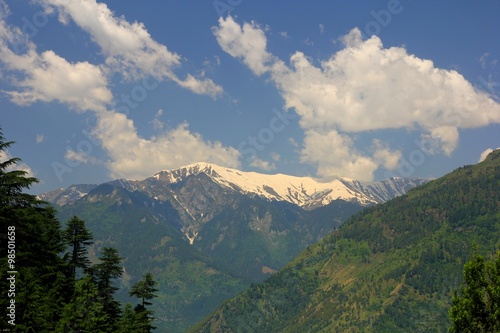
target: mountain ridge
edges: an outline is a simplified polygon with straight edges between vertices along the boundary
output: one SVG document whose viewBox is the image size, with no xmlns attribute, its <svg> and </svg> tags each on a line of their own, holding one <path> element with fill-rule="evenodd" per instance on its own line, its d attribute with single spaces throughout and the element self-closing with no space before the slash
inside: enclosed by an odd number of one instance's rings
<svg viewBox="0 0 500 333">
<path fill-rule="evenodd" d="M 465 166 L 409 192 L 384 204 L 368 208 L 348 219 L 339 229 L 305 250 L 283 269 L 262 283 L 254 285 L 236 297 L 225 301 L 218 309 L 188 332 L 194 333 L 267 332 L 429 332 L 448 332 L 451 297 L 462 281 L 462 267 L 470 257 L 475 242 L 479 247 L 479 251 L 486 256 L 494 254 L 500 247 L 500 150 L 489 155 L 485 161 L 473 166 Z"/>
<path fill-rule="evenodd" d="M 164 170 L 142 180 L 132 180 L 120 179 L 108 182 L 122 186 L 130 190 L 145 190 L 144 183 L 156 181 L 161 182 L 165 185 L 172 185 L 177 184 L 191 176 L 197 176 L 203 173 L 209 177 L 218 184 L 228 189 L 250 195 L 256 195 L 270 200 L 285 201 L 295 204 L 305 209 L 312 209 L 323 206 L 335 200 L 341 200 L 355 202 L 365 206 L 381 203 L 403 194 L 411 188 L 425 183 L 429 179 L 417 178 L 404 178 L 394 177 L 386 180 L 375 182 L 367 182 L 346 178 L 338 178 L 328 181 L 322 181 L 309 177 L 301 177 L 288 175 L 280 173 L 274 174 L 266 174 L 242 171 L 232 168 L 222 167 L 212 163 L 199 162 L 171 170 Z M 87 193 L 94 185 L 73 185 L 68 188 L 69 193 L 63 189 L 59 189 L 41 194 L 40 198 L 59 205 L 63 205 L 78 199 Z M 79 188 L 85 186 L 85 189 Z"/>
<path fill-rule="evenodd" d="M 316 242 L 334 230 L 350 216 L 373 202 L 365 200 L 368 196 L 356 191 L 368 191 L 365 183 L 344 180 L 345 184 L 337 180 L 336 185 L 349 196 L 343 200 L 332 194 L 334 189 L 319 191 L 315 180 L 283 175 L 264 175 L 204 164 L 197 164 L 187 167 L 158 173 L 143 180 L 116 180 L 98 185 L 74 185 L 65 190 L 58 190 L 41 195 L 42 199 L 56 203 L 60 221 L 66 221 L 75 215 L 85 220 L 96 241 L 90 252 L 97 253 L 102 246 L 115 246 L 123 257 L 124 269 L 127 273 L 122 280 L 121 297 L 126 295 L 128 286 L 150 270 L 159 281 L 156 312 L 160 313 L 158 327 L 167 332 L 181 332 L 200 320 L 213 310 L 224 299 L 235 295 L 251 284 L 264 280 L 284 266 L 309 245 Z M 406 191 L 407 181 L 395 179 L 387 183 L 378 184 L 383 188 L 367 187 L 373 191 L 370 195 L 389 196 Z M 310 205 L 302 208 L 292 200 Z M 288 194 L 290 201 L 281 199 Z M 359 196 L 367 205 L 360 204 Z"/>
</svg>

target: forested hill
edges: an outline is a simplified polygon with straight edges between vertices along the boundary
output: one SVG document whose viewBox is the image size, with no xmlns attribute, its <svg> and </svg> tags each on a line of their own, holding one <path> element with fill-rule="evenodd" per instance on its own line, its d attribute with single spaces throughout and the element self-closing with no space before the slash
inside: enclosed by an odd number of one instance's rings
<svg viewBox="0 0 500 333">
<path fill-rule="evenodd" d="M 460 287 L 463 264 L 471 257 L 473 242 L 477 244 L 480 252 L 489 257 L 500 247 L 500 149 L 489 155 L 485 161 L 476 165 L 462 167 L 443 177 L 412 190 L 408 194 L 381 205 L 366 210 L 349 219 L 340 229 L 306 250 L 285 268 L 263 283 L 255 285 L 235 298 L 226 301 L 212 314 L 190 332 L 436 332 L 447 332 L 450 324 L 448 313 L 451 303 L 452 291 Z"/>
</svg>

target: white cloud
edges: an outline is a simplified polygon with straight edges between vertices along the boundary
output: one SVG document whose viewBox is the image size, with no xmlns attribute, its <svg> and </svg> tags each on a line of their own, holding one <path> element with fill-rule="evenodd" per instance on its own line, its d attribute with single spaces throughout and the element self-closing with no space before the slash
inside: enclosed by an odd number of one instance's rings
<svg viewBox="0 0 500 333">
<path fill-rule="evenodd" d="M 489 66 L 495 67 L 497 65 L 498 61 L 497 59 L 494 59 L 490 61 L 488 59 L 490 55 L 490 52 L 485 52 L 484 54 L 480 56 L 479 61 L 480 64 L 482 68 L 486 68 Z"/>
<path fill-rule="evenodd" d="M 423 138 L 433 141 L 437 146 L 436 151 L 449 155 L 456 149 L 459 139 L 458 129 L 478 127 L 500 122 L 500 106 L 488 93 L 478 90 L 457 71 L 436 68 L 432 62 L 408 53 L 404 47 L 385 48 L 377 35 L 363 41 L 361 33 L 357 28 L 341 38 L 344 48 L 316 66 L 301 52 L 296 52 L 289 58 L 289 66 L 266 50 L 267 39 L 264 33 L 257 25 L 244 23 L 242 29 L 231 17 L 219 21 L 219 27 L 214 29 L 220 46 L 234 57 L 240 58 L 257 75 L 268 74 L 280 91 L 287 108 L 293 108 L 300 117 L 300 126 L 306 131 L 301 160 L 318 165 L 317 173 L 321 176 L 336 175 L 368 179 L 379 166 L 393 168 L 397 153 L 390 154 L 381 150 L 370 157 L 359 150 L 352 139 L 354 133 L 400 128 L 420 131 Z M 334 140 L 330 145 L 338 151 L 330 151 L 320 148 L 320 153 L 312 142 L 322 142 L 328 146 L 329 140 Z M 345 156 L 346 162 L 338 161 L 339 156 Z M 251 31 L 251 39 L 248 34 L 244 31 Z"/>
<path fill-rule="evenodd" d="M 306 45 L 309 46 L 314 46 L 314 43 L 311 39 L 307 38 L 302 42 Z"/>
<path fill-rule="evenodd" d="M 319 28 L 320 34 L 323 34 L 325 30 L 325 25 L 323 24 L 319 24 Z"/>
<path fill-rule="evenodd" d="M 85 152 L 81 151 L 74 151 L 73 149 L 69 148 L 68 148 L 65 154 L 65 159 L 71 161 L 77 162 L 85 164 L 96 164 L 100 162 L 94 157 Z"/>
<path fill-rule="evenodd" d="M 442 126 L 440 127 L 436 127 L 431 129 L 430 137 L 438 143 L 434 145 L 441 148 L 445 154 L 445 155 L 450 156 L 453 151 L 455 150 L 458 145 L 459 136 L 458 129 L 452 126 Z"/>
<path fill-rule="evenodd" d="M 171 78 L 182 87 L 190 90 L 195 93 L 200 94 L 208 95 L 214 98 L 219 95 L 223 93 L 223 89 L 219 85 L 215 84 L 212 80 L 208 79 L 201 80 L 194 77 L 189 73 L 186 78 L 187 79 L 182 80 L 175 78 Z"/>
<path fill-rule="evenodd" d="M 334 127 L 347 132 L 357 132 L 393 128 L 411 128 L 418 126 L 429 132 L 438 127 L 447 126 L 465 128 L 482 126 L 494 122 L 500 122 L 500 106 L 491 99 L 488 94 L 478 91 L 456 71 L 435 68 L 431 61 L 423 60 L 408 54 L 404 48 L 398 47 L 384 49 L 379 38 L 374 36 L 365 41 L 360 41 L 359 31 L 355 30 L 344 38 L 346 47 L 321 64 L 321 68 L 315 66 L 300 52 L 296 52 L 290 59 L 291 67 L 289 71 L 272 73 L 274 80 L 282 92 L 288 107 L 293 107 L 301 117 L 301 125 L 307 128 L 323 126 Z"/>
<path fill-rule="evenodd" d="M 52 0 L 44 0 L 47 5 L 56 7 L 60 13 L 59 18 L 61 23 L 67 24 L 69 16 L 81 28 L 90 34 L 92 39 L 99 45 L 106 59 L 107 68 L 114 72 L 119 72 L 125 79 L 135 80 L 147 77 L 153 77 L 160 81 L 167 78 L 198 94 L 204 94 L 214 97 L 222 93 L 222 88 L 209 79 L 198 79 L 188 74 L 184 80 L 180 78 L 172 71 L 181 65 L 181 56 L 167 49 L 167 47 L 153 40 L 143 23 L 137 22 L 130 23 L 123 17 L 116 17 L 105 3 L 99 3 L 94 0 L 82 1 Z"/>
<path fill-rule="evenodd" d="M 266 171 L 270 171 L 276 169 L 276 168 L 275 164 L 255 157 L 252 161 L 251 160 L 250 166 Z"/>
<path fill-rule="evenodd" d="M 255 23 L 244 23 L 242 27 L 232 19 L 231 15 L 226 18 L 219 18 L 219 27 L 215 27 L 213 30 L 219 44 L 225 52 L 234 57 L 243 59 L 244 63 L 258 76 L 269 70 L 267 63 L 271 61 L 272 57 L 266 50 L 267 41 L 263 30 Z"/>
<path fill-rule="evenodd" d="M 160 119 L 161 116 L 163 115 L 164 111 L 163 109 L 159 109 L 156 114 L 155 117 L 152 122 L 153 128 L 156 130 L 163 130 L 164 126 L 164 124 Z"/>
<path fill-rule="evenodd" d="M 287 139 L 289 140 L 288 141 L 291 146 L 295 147 L 299 147 L 299 145 L 295 139 L 291 137 Z"/>
<path fill-rule="evenodd" d="M 27 173 L 26 177 L 35 177 L 35 173 L 31 167 L 25 163 L 21 161 L 20 162 L 9 165 L 5 170 L 6 172 L 15 171 L 23 171 Z M 1 153 L 0 158 L 0 163 L 3 163 L 13 158 L 14 158 L 9 152 L 8 150 L 4 150 L 2 155 Z"/>
<path fill-rule="evenodd" d="M 36 135 L 36 143 L 39 144 L 43 142 L 44 140 L 44 136 L 43 134 L 40 134 Z"/>
<path fill-rule="evenodd" d="M 70 63 L 50 50 L 38 54 L 33 43 L 27 41 L 18 28 L 8 26 L 2 18 L 0 22 L 0 60 L 5 66 L 2 71 L 14 74 L 15 79 L 12 79 L 10 83 L 19 89 L 15 91 L 4 91 L 15 104 L 22 105 L 28 105 L 37 101 L 48 102 L 57 101 L 68 104 L 78 110 L 103 110 L 105 105 L 111 102 L 113 96 L 108 88 L 108 81 L 104 73 L 99 67 L 86 62 Z M 19 49 L 25 50 L 25 52 L 15 52 Z"/>
<path fill-rule="evenodd" d="M 478 161 L 478 163 L 479 163 L 485 160 L 488 155 L 492 152 L 496 150 L 500 149 L 500 147 L 499 147 L 495 149 L 489 148 L 482 152 Z"/>
<path fill-rule="evenodd" d="M 374 160 L 388 170 L 394 171 L 398 167 L 400 159 L 402 154 L 400 150 L 393 151 L 386 145 L 388 144 L 383 144 L 379 139 L 375 139 L 373 143 L 375 148 L 375 152 L 373 155 Z"/>
<path fill-rule="evenodd" d="M 373 160 L 357 152 L 351 139 L 347 135 L 343 135 L 334 130 L 330 130 L 325 132 L 321 132 L 310 129 L 305 132 L 304 146 L 301 153 L 301 161 L 312 164 L 317 166 L 317 176 L 326 178 L 334 176 L 347 176 L 359 180 L 371 180 L 375 171 L 378 166 Z"/>
<path fill-rule="evenodd" d="M 11 101 L 19 105 L 29 105 L 37 101 L 48 102 L 57 101 L 68 104 L 78 110 L 104 110 L 104 105 L 111 103 L 112 95 L 107 86 L 107 79 L 99 67 L 86 62 L 70 63 L 56 54 L 52 51 L 46 51 L 39 55 L 32 50 L 27 55 L 19 56 L 12 53 L 7 57 L 3 57 L 8 51 L 2 48 L 2 59 L 9 69 L 15 71 L 24 77 L 16 84 L 21 90 L 5 92 L 10 96 Z"/>
<path fill-rule="evenodd" d="M 161 135 L 147 139 L 140 137 L 137 132 L 132 120 L 123 114 L 107 110 L 113 99 L 109 87 L 108 77 L 114 70 L 131 75 L 127 78 L 134 79 L 150 75 L 161 79 L 168 78 L 193 92 L 215 96 L 223 90 L 210 80 L 199 80 L 188 74 L 186 79 L 179 79 L 170 69 L 179 64 L 179 57 L 151 39 L 142 24 L 136 23 L 130 24 L 123 18 L 114 18 L 105 4 L 98 4 L 93 0 L 73 2 L 55 0 L 46 2 L 59 6 L 59 19 L 66 24 L 70 17 L 81 27 L 91 33 L 92 37 L 101 47 L 107 59 L 106 64 L 94 65 L 87 62 L 71 63 L 51 50 L 38 54 L 34 44 L 26 39 L 18 28 L 8 26 L 4 19 L 8 14 L 8 7 L 0 9 L 0 61 L 5 65 L 3 70 L 15 73 L 16 80 L 11 83 L 18 91 L 6 91 L 12 101 L 19 105 L 27 105 L 37 101 L 48 102 L 56 101 L 68 105 L 79 111 L 93 111 L 99 120 L 93 132 L 109 155 L 107 165 L 113 177 L 144 178 L 162 169 L 179 167 L 193 162 L 206 161 L 234 167 L 239 167 L 239 153 L 234 148 L 222 146 L 220 142 L 204 141 L 200 134 L 189 132 L 186 124 L 169 131 L 162 131 Z M 83 163 L 100 163 L 95 158 L 84 153 L 68 149 L 64 155 L 67 160 Z M 162 114 L 161 109 L 155 117 L 154 124 L 157 130 L 162 130 L 163 126 L 159 119 Z M 17 167 L 22 167 L 32 173 L 28 166 L 22 164 Z M 18 52 L 14 46 L 21 46 L 23 53 Z M 37 136 L 37 142 L 41 142 L 44 136 Z"/>
<path fill-rule="evenodd" d="M 102 147 L 107 151 L 109 158 L 107 165 L 112 177 L 142 179 L 160 170 L 176 168 L 189 164 L 202 161 L 211 162 L 229 167 L 239 167 L 240 153 L 232 147 L 225 147 L 219 142 L 204 141 L 200 134 L 189 132 L 187 124 L 183 124 L 158 136 L 147 139 L 139 136 L 133 122 L 123 114 L 111 112 L 98 113 L 98 122 L 94 134 L 102 143 Z"/>
<path fill-rule="evenodd" d="M 480 65 L 481 63 L 482 68 L 486 68 L 486 63 L 488 56 L 489 58 L 490 53 L 488 52 L 484 53 L 479 59 Z"/>
</svg>

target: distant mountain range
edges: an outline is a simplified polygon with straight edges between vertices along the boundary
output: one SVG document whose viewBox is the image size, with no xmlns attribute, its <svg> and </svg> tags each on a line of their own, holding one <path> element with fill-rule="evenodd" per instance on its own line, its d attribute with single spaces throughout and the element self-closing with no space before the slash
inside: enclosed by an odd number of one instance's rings
<svg viewBox="0 0 500 333">
<path fill-rule="evenodd" d="M 443 177 L 425 184 L 394 200 L 369 208 L 347 220 L 339 229 L 305 250 L 283 269 L 262 283 L 256 284 L 236 297 L 226 301 L 214 312 L 189 332 L 194 333 L 225 332 L 312 332 L 447 332 L 450 325 L 448 313 L 453 293 L 463 280 L 462 271 L 464 264 L 472 255 L 474 242 L 478 247 L 478 251 L 488 258 L 500 250 L 500 150 L 492 152 L 483 162 L 476 165 L 462 167 Z"/>
<path fill-rule="evenodd" d="M 282 201 L 291 203 L 304 209 L 309 210 L 324 206 L 336 200 L 341 200 L 366 206 L 374 204 L 379 204 L 406 193 L 409 189 L 427 182 L 429 179 L 415 178 L 402 178 L 396 177 L 377 182 L 364 182 L 346 178 L 337 178 L 327 182 L 314 179 L 310 177 L 299 177 L 281 174 L 270 175 L 253 172 L 245 172 L 208 163 L 197 163 L 173 170 L 165 170 L 143 180 L 128 180 L 122 179 L 106 183 L 111 185 L 124 188 L 130 191 L 139 191 L 158 201 L 177 201 L 181 212 L 190 216 L 193 221 L 207 219 L 205 209 L 201 210 L 191 204 L 190 198 L 181 199 L 176 191 L 179 185 L 191 177 L 207 177 L 225 191 L 234 192 L 252 197 L 257 196 L 272 201 Z M 61 206 L 75 202 L 93 190 L 98 185 L 74 185 L 67 188 L 62 188 L 39 195 L 42 200 Z M 202 191 L 207 189 L 197 189 Z"/>
<path fill-rule="evenodd" d="M 122 294 L 125 301 L 128 287 L 147 271 L 151 271 L 159 282 L 159 296 L 156 309 L 159 331 L 181 332 L 211 312 L 223 299 L 236 295 L 251 283 L 261 281 L 281 268 L 308 246 L 316 242 L 334 230 L 346 219 L 365 207 L 384 202 L 405 193 L 412 188 L 428 181 L 424 179 L 391 178 L 385 181 L 368 183 L 344 178 L 323 182 L 307 177 L 297 177 L 280 174 L 270 175 L 241 171 L 206 163 L 197 163 L 174 170 L 163 171 L 143 180 L 117 180 L 98 185 L 77 185 L 41 194 L 40 198 L 55 205 L 61 221 L 66 221 L 75 214 L 86 221 L 95 241 L 90 253 L 94 258 L 102 246 L 114 246 L 124 259 L 124 276 L 122 280 Z"/>
</svg>

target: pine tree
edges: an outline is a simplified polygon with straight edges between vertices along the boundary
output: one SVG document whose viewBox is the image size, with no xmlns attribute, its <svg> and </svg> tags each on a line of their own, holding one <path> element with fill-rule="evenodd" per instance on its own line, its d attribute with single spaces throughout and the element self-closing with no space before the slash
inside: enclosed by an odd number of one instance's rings
<svg viewBox="0 0 500 333">
<path fill-rule="evenodd" d="M 120 288 L 114 287 L 114 280 L 122 276 L 122 272 L 121 259 L 116 249 L 109 247 L 104 247 L 102 250 L 101 257 L 99 257 L 100 263 L 93 266 L 90 270 L 96 282 L 105 312 L 110 318 L 108 331 L 113 332 L 117 331 L 117 323 L 121 314 L 120 303 L 114 300 L 114 294 Z"/>
<path fill-rule="evenodd" d="M 118 329 L 117 333 L 141 332 L 139 325 L 137 316 L 135 312 L 130 303 L 127 303 L 124 308 L 122 316 L 118 324 Z"/>
<path fill-rule="evenodd" d="M 102 328 L 106 328 L 109 318 L 104 310 L 104 307 L 100 298 L 98 290 L 91 278 L 87 275 L 75 283 L 75 289 L 70 302 L 64 307 L 62 314 L 62 318 L 59 323 L 56 332 L 60 333 L 73 332 L 96 332 L 94 333 L 107 332 Z"/>
<path fill-rule="evenodd" d="M 64 299 L 60 296 L 64 294 L 64 262 L 59 255 L 64 249 L 59 221 L 55 218 L 55 211 L 49 206 L 35 196 L 23 192 L 39 181 L 35 178 L 28 177 L 26 172 L 17 170 L 8 171 L 19 162 L 20 158 L 13 158 L 5 160 L 6 151 L 14 142 L 6 142 L 0 128 L 0 279 L 0 285 L 2 296 L 0 300 L 0 307 L 3 313 L 0 317 L 0 328 L 13 328 L 7 322 L 8 318 L 4 312 L 12 298 L 6 296 L 10 286 L 7 282 L 7 277 L 15 276 L 15 298 L 16 310 L 15 317 L 16 329 L 20 331 L 52 332 L 59 318 Z M 7 260 L 9 254 L 13 261 L 9 264 Z M 13 270 L 18 273 L 6 273 Z M 6 253 L 9 248 L 11 253 Z"/>
<path fill-rule="evenodd" d="M 72 280 L 76 279 L 77 268 L 81 268 L 84 272 L 89 268 L 91 263 L 88 258 L 87 247 L 92 244 L 92 233 L 87 229 L 83 220 L 76 216 L 74 216 L 68 221 L 67 226 L 63 233 L 64 240 L 71 249 L 71 251 L 67 255 L 68 264 Z"/>
<path fill-rule="evenodd" d="M 153 319 L 153 311 L 152 311 L 146 307 L 152 305 L 152 303 L 148 301 L 156 297 L 155 292 L 159 290 L 155 288 L 156 284 L 151 273 L 147 272 L 145 276 L 144 280 L 140 281 L 133 285 L 129 294 L 138 298 L 141 299 L 141 303 L 136 306 L 135 310 L 139 324 L 140 330 L 139 332 L 151 332 L 155 328 L 152 324 Z"/>
</svg>

